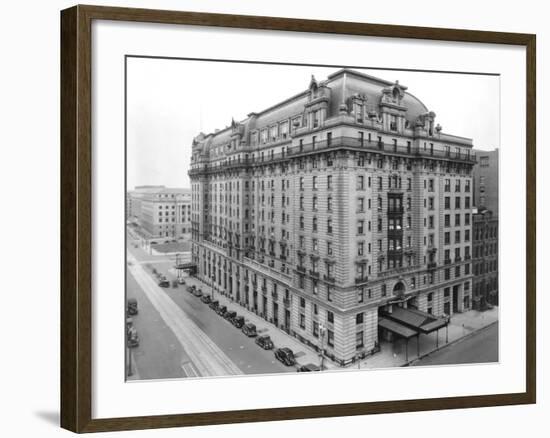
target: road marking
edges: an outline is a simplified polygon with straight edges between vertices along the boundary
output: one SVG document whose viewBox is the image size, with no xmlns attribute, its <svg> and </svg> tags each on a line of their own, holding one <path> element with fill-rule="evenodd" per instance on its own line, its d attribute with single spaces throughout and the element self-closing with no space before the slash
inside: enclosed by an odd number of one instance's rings
<svg viewBox="0 0 550 438">
<path fill-rule="evenodd" d="M 143 290 L 149 300 L 159 313 L 166 324 L 172 330 L 200 374 L 204 376 L 239 375 L 244 374 L 230 359 L 187 315 L 168 295 L 164 290 L 157 286 L 155 282 L 145 271 L 142 266 L 137 264 L 128 268 L 129 270 Z M 129 260 L 134 260 L 130 252 L 128 256 Z"/>
<path fill-rule="evenodd" d="M 186 377 L 199 377 L 200 375 L 198 371 L 195 367 L 191 362 L 187 361 L 188 362 L 182 362 L 181 365 L 182 370 L 183 370 Z"/>
</svg>

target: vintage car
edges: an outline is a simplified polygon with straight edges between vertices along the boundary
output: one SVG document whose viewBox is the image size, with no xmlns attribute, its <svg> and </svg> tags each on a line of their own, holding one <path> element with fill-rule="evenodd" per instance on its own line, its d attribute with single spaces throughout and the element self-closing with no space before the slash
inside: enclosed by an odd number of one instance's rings
<svg viewBox="0 0 550 438">
<path fill-rule="evenodd" d="M 269 335 L 261 335 L 263 336 L 258 336 L 255 341 L 255 343 L 265 350 L 269 350 L 275 347 Z"/>
<path fill-rule="evenodd" d="M 127 303 L 127 315 L 132 316 L 137 315 L 138 313 L 138 304 L 137 299 L 133 298 L 128 298 Z"/>
<path fill-rule="evenodd" d="M 312 364 L 311 363 L 309 364 L 303 365 L 299 367 L 297 371 L 300 372 L 305 372 L 320 371 L 321 369 L 318 365 Z"/>
<path fill-rule="evenodd" d="M 245 320 L 243 316 L 237 315 L 231 319 L 232 324 L 237 328 L 241 328 L 244 326 Z"/>
<path fill-rule="evenodd" d="M 294 355 L 291 349 L 287 347 L 282 347 L 284 348 L 279 348 L 275 350 L 274 354 L 277 360 L 278 360 L 287 366 L 292 366 L 296 364 L 296 359 L 295 361 Z"/>
<path fill-rule="evenodd" d="M 253 337 L 257 336 L 257 330 L 255 325 L 251 323 L 246 323 L 248 324 L 244 324 L 242 328 L 242 331 L 245 335 L 249 337 Z"/>
</svg>

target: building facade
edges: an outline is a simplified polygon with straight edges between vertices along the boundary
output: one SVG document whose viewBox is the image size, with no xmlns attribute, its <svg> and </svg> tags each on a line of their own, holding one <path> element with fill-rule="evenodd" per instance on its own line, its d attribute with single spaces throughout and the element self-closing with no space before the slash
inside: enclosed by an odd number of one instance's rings
<svg viewBox="0 0 550 438">
<path fill-rule="evenodd" d="M 498 202 L 499 192 L 498 194 L 499 162 L 499 151 L 498 148 L 492 151 L 488 151 L 476 150 L 476 155 L 478 160 L 473 170 L 474 182 L 474 205 L 481 210 L 490 210 L 494 217 L 498 217 L 499 206 Z"/>
<path fill-rule="evenodd" d="M 499 287 L 498 280 L 498 218 L 489 209 L 473 215 L 473 271 L 474 275 L 473 282 L 473 308 L 477 310 L 485 310 L 490 307 L 498 304 L 498 291 Z"/>
<path fill-rule="evenodd" d="M 344 68 L 319 83 L 313 76 L 306 91 L 209 135 L 200 134 L 193 140 L 190 175 L 192 190 L 192 254 L 200 278 L 241 304 L 343 365 L 377 350 L 379 339 L 378 314 L 392 311 L 392 307 L 413 308 L 431 315 L 449 315 L 471 308 L 471 289 L 472 167 L 475 162 L 471 139 L 443 133 L 432 112 L 403 86 Z"/>
<path fill-rule="evenodd" d="M 169 188 L 162 186 L 148 186 L 146 187 L 136 187 L 136 189 L 128 194 L 127 198 L 132 199 L 129 204 L 127 200 L 127 208 L 132 216 L 133 220 L 140 228 L 148 238 L 157 238 L 167 240 L 189 238 L 191 234 L 191 193 L 190 189 Z"/>
</svg>

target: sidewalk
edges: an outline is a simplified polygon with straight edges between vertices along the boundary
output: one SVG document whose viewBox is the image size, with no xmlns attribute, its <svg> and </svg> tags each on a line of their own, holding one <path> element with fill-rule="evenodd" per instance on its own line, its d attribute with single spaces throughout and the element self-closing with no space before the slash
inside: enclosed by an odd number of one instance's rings
<svg viewBox="0 0 550 438">
<path fill-rule="evenodd" d="M 417 355 L 417 343 L 416 339 L 410 339 L 408 349 L 408 363 L 406 359 L 406 342 L 402 339 L 398 339 L 392 343 L 384 341 L 380 342 L 381 351 L 361 362 L 361 368 L 377 368 L 398 367 L 406 365 L 417 360 L 418 358 L 442 348 L 450 344 L 498 321 L 498 307 L 494 307 L 493 309 L 483 312 L 472 310 L 462 313 L 457 313 L 452 316 L 448 329 L 448 343 L 446 343 L 446 329 L 440 329 L 438 334 L 436 331 L 428 335 L 420 335 L 419 340 L 419 349 L 420 355 Z"/>
<path fill-rule="evenodd" d="M 311 364 L 320 365 L 320 357 L 318 353 L 309 347 L 285 332 L 254 313 L 225 296 L 216 292 L 213 299 L 219 301 L 220 305 L 225 305 L 228 309 L 236 312 L 244 317 L 246 323 L 252 323 L 256 325 L 257 330 L 260 335 L 269 335 L 274 343 L 274 348 L 287 347 L 293 351 L 299 366 L 313 363 Z M 186 286 L 194 285 L 198 288 L 202 288 L 203 292 L 211 294 L 211 287 L 205 283 L 194 277 L 185 277 Z M 325 357 L 324 364 L 324 369 L 338 369 L 338 366 Z"/>
</svg>

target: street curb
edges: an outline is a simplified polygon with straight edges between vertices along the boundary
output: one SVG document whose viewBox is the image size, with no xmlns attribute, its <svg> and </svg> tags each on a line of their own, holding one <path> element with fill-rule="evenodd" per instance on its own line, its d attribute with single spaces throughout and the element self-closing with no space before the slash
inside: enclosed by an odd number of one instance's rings
<svg viewBox="0 0 550 438">
<path fill-rule="evenodd" d="M 440 347 L 433 350 L 403 364 L 399 366 L 401 367 L 414 366 L 414 362 L 415 363 L 431 355 L 432 354 L 451 346 L 452 346 L 470 338 L 470 337 L 499 323 L 499 320 L 497 320 L 487 325 L 473 331 L 464 336 L 445 344 Z"/>
</svg>

